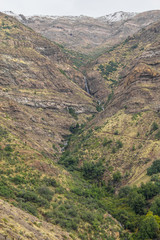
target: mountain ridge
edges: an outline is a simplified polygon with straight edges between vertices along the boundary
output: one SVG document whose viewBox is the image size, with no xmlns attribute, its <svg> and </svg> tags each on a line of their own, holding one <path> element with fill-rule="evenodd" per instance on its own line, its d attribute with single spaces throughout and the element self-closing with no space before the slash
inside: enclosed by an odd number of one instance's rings
<svg viewBox="0 0 160 240">
<path fill-rule="evenodd" d="M 75 17 L 69 16 L 55 18 L 55 17 L 38 16 L 38 17 L 35 16 L 25 19 L 26 16 L 18 15 L 19 20 L 24 24 L 32 28 L 36 31 L 40 33 L 44 36 L 51 40 L 63 45 L 64 47 L 84 53 L 90 54 L 93 52 L 103 52 L 105 48 L 110 48 L 114 45 L 119 43 L 130 35 L 134 34 L 136 32 L 140 29 L 160 19 L 159 10 L 150 11 L 136 14 L 125 13 L 121 12 L 109 15 L 109 16 L 100 18 L 96 18 L 84 16 Z M 121 21 L 115 21 L 116 19 Z M 106 20 L 103 19 L 110 19 Z"/>
</svg>

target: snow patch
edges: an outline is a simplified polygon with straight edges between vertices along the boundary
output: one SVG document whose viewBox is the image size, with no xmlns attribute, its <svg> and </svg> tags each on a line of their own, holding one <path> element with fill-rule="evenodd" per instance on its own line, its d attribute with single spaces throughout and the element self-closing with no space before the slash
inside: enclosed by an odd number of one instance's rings
<svg viewBox="0 0 160 240">
<path fill-rule="evenodd" d="M 127 12 L 119 11 L 121 12 L 117 12 L 112 14 L 107 15 L 97 18 L 98 19 L 103 21 L 112 22 L 122 21 L 130 19 L 137 15 L 139 13 L 131 12 Z"/>
</svg>

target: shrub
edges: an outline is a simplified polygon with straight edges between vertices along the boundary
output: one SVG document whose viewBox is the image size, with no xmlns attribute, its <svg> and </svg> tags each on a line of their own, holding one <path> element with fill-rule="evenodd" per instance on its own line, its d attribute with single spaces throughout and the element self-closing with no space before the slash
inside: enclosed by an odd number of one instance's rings
<svg viewBox="0 0 160 240">
<path fill-rule="evenodd" d="M 16 176 L 12 178 L 12 180 L 16 185 L 26 183 L 26 179 L 25 181 L 24 177 L 17 175 Z"/>
<path fill-rule="evenodd" d="M 158 140 L 160 140 L 160 130 L 155 134 L 155 138 Z"/>
<path fill-rule="evenodd" d="M 117 129 L 114 133 L 114 135 L 118 135 L 119 133 Z"/>
<path fill-rule="evenodd" d="M 155 122 L 154 121 L 151 127 L 150 133 L 151 131 L 151 133 L 155 131 L 159 128 L 157 123 Z"/>
<path fill-rule="evenodd" d="M 122 177 L 120 172 L 118 171 L 114 173 L 113 176 L 113 182 L 117 183 L 120 182 Z"/>
<path fill-rule="evenodd" d="M 68 155 L 69 156 L 64 155 L 60 158 L 59 163 L 63 165 L 67 168 L 72 171 L 73 170 L 77 167 L 79 161 L 77 157 L 75 157 Z"/>
<path fill-rule="evenodd" d="M 20 207 L 33 215 L 36 216 L 38 215 L 37 210 L 37 208 L 32 204 L 28 202 L 24 203 L 23 201 L 20 206 Z"/>
<path fill-rule="evenodd" d="M 77 120 L 78 119 L 77 114 L 75 111 L 75 109 L 74 109 L 70 107 L 69 109 L 68 107 L 68 110 L 69 114 Z"/>
<path fill-rule="evenodd" d="M 128 201 L 128 203 L 130 207 L 134 210 L 136 214 L 142 214 L 144 213 L 144 209 L 145 205 L 146 204 L 145 199 L 143 195 L 134 190 L 129 194 Z"/>
<path fill-rule="evenodd" d="M 129 194 L 131 192 L 131 188 L 128 186 L 124 186 L 126 187 L 122 187 L 119 192 L 119 198 L 126 198 Z"/>
<path fill-rule="evenodd" d="M 150 166 L 147 170 L 147 175 L 151 176 L 152 175 L 160 172 L 160 160 L 156 160 L 152 163 L 151 168 Z"/>
<path fill-rule="evenodd" d="M 55 179 L 54 178 L 50 178 L 44 177 L 42 181 L 42 182 L 46 184 L 46 186 L 48 186 L 57 187 L 58 185 Z"/>
<path fill-rule="evenodd" d="M 5 146 L 7 147 L 4 148 L 5 151 L 9 152 L 13 152 L 13 149 L 12 148 L 9 144 Z"/>
<path fill-rule="evenodd" d="M 41 196 L 49 201 L 51 201 L 54 194 L 55 193 L 48 188 L 49 187 L 43 186 L 39 188 L 38 191 L 38 192 Z"/>
<path fill-rule="evenodd" d="M 0 196 L 2 196 L 8 198 L 13 198 L 14 196 L 13 190 L 9 187 L 6 183 L 0 182 Z"/>
<path fill-rule="evenodd" d="M 150 210 L 154 213 L 152 214 L 156 215 L 160 216 L 160 197 L 157 197 L 152 204 Z"/>
<path fill-rule="evenodd" d="M 89 180 L 94 180 L 98 181 L 98 182 L 102 180 L 105 169 L 105 168 L 102 163 L 101 161 L 100 161 L 96 163 L 90 162 L 84 162 L 83 167 L 81 169 L 82 173 L 84 177 L 85 178 Z"/>
<path fill-rule="evenodd" d="M 104 147 L 111 144 L 112 142 L 112 140 L 108 140 L 107 138 L 104 138 L 103 145 Z"/>
<path fill-rule="evenodd" d="M 118 149 L 123 147 L 123 143 L 119 140 L 117 140 L 116 145 L 117 143 L 117 147 Z"/>
<path fill-rule="evenodd" d="M 71 125 L 69 129 L 72 134 L 73 132 L 73 134 L 77 132 L 78 132 L 79 128 L 79 124 L 78 123 L 75 125 Z"/>
<path fill-rule="evenodd" d="M 138 239 L 144 240 L 149 239 L 160 239 L 156 237 L 158 237 L 159 227 L 159 226 L 155 218 L 152 213 L 148 213 L 146 217 L 144 219 L 140 224 L 140 227 L 138 235 Z"/>
<path fill-rule="evenodd" d="M 159 191 L 159 189 L 157 185 L 153 183 L 150 182 L 145 184 L 143 182 L 141 186 L 138 190 L 138 192 L 142 194 L 143 194 L 143 195 L 146 199 L 147 200 L 152 198 L 152 197 L 157 195 Z"/>
</svg>

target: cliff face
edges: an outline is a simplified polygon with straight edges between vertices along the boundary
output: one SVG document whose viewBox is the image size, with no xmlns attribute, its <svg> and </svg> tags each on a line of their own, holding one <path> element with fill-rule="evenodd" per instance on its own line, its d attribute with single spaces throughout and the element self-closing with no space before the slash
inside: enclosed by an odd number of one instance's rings
<svg viewBox="0 0 160 240">
<path fill-rule="evenodd" d="M 142 28 L 146 26 L 159 20 L 160 18 L 160 11 L 151 11 L 147 12 L 141 13 L 140 14 L 120 12 L 106 16 L 95 18 L 85 16 L 75 17 L 70 16 L 66 17 L 42 16 L 38 16 L 26 17 L 21 15 L 17 16 L 20 21 L 33 29 L 49 39 L 56 42 L 63 44 L 67 48 L 68 48 L 85 53 L 90 53 L 93 51 L 97 52 L 99 48 L 108 48 L 120 42 L 129 36 L 133 34 Z"/>
<path fill-rule="evenodd" d="M 5 121 L 6 126 L 14 133 L 20 136 L 36 148 L 50 150 L 51 152 L 53 141 L 57 144 L 62 140 L 62 136 L 69 133 L 68 129 L 70 125 L 76 122 L 75 118 L 82 122 L 86 116 L 95 111 L 92 98 L 76 84 L 77 81 L 80 85 L 85 86 L 84 77 L 81 73 L 77 71 L 71 66 L 67 56 L 60 50 L 58 46 L 54 44 L 42 37 L 23 25 L 13 18 L 0 13 L 0 26 L 1 30 L 0 35 L 0 93 L 1 124 Z M 70 108 L 75 114 L 68 114 Z M 78 118 L 77 114 L 80 114 Z"/>
</svg>

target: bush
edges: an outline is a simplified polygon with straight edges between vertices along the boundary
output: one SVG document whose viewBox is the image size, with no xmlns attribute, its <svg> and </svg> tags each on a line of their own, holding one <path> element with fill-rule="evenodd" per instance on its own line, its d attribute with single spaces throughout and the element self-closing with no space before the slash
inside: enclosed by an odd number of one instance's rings
<svg viewBox="0 0 160 240">
<path fill-rule="evenodd" d="M 26 183 L 26 181 L 24 177 L 17 175 L 16 176 L 12 178 L 12 180 L 16 185 Z"/>
<path fill-rule="evenodd" d="M 46 186 L 48 186 L 57 187 L 58 185 L 55 179 L 54 178 L 50 178 L 44 177 L 42 181 L 42 182 L 46 184 Z"/>
<path fill-rule="evenodd" d="M 152 214 L 156 215 L 160 216 L 160 197 L 159 197 L 157 198 L 156 198 L 152 204 L 150 210 L 154 213 Z"/>
<path fill-rule="evenodd" d="M 114 173 L 113 176 L 113 182 L 116 183 L 120 182 L 122 177 L 120 172 L 118 171 Z"/>
<path fill-rule="evenodd" d="M 63 165 L 67 168 L 72 171 L 73 170 L 77 167 L 79 161 L 77 157 L 73 157 L 69 155 L 67 156 L 65 155 L 67 154 L 63 155 L 62 156 L 59 161 L 59 163 Z"/>
<path fill-rule="evenodd" d="M 123 143 L 119 140 L 116 142 L 117 146 L 118 149 L 123 147 Z"/>
<path fill-rule="evenodd" d="M 160 172 L 160 160 L 156 160 L 152 163 L 151 168 L 150 166 L 147 170 L 147 175 L 152 176 L 150 175 L 156 174 Z"/>
<path fill-rule="evenodd" d="M 151 239 L 160 239 L 156 237 L 158 237 L 159 227 L 158 223 L 157 223 L 155 218 L 154 217 L 152 213 L 149 213 L 140 224 L 140 227 L 138 235 L 138 239 L 142 240 Z"/>
<path fill-rule="evenodd" d="M 134 210 L 136 214 L 142 214 L 144 213 L 144 209 L 145 205 L 146 204 L 145 199 L 143 195 L 134 190 L 129 194 L 128 201 L 128 203 L 130 207 Z"/>
<path fill-rule="evenodd" d="M 48 188 L 49 187 L 43 186 L 39 188 L 38 191 L 38 192 L 41 196 L 49 201 L 51 201 L 54 194 L 55 193 Z"/>
<path fill-rule="evenodd" d="M 4 148 L 5 151 L 9 152 L 13 152 L 13 149 L 12 148 L 9 144 L 5 146 L 7 147 Z"/>
<path fill-rule="evenodd" d="M 8 198 L 13 198 L 14 196 L 13 190 L 9 187 L 6 183 L 0 182 L 0 196 L 2 196 Z"/>
<path fill-rule="evenodd" d="M 100 161 L 96 163 L 90 162 L 84 162 L 83 167 L 81 169 L 82 173 L 84 177 L 85 178 L 89 180 L 93 180 L 98 181 L 98 182 L 102 180 L 105 169 L 105 168 L 102 163 L 101 161 Z"/>
<path fill-rule="evenodd" d="M 159 189 L 157 185 L 153 183 L 150 182 L 145 184 L 143 182 L 141 186 L 138 190 L 138 192 L 142 194 L 144 195 L 142 196 L 144 196 L 146 200 L 148 200 L 157 195 L 159 191 Z"/>
<path fill-rule="evenodd" d="M 114 135 L 118 135 L 119 133 L 117 129 L 114 133 Z"/>
<path fill-rule="evenodd" d="M 126 187 L 122 187 L 119 192 L 119 198 L 126 198 L 129 194 L 131 192 L 131 188 L 128 186 L 124 186 Z"/>
<path fill-rule="evenodd" d="M 18 192 L 17 195 L 18 198 L 22 198 L 25 202 L 31 202 L 35 203 L 39 206 L 42 206 L 49 207 L 49 204 L 47 200 L 43 198 L 38 196 L 38 194 L 32 191 L 22 190 Z"/>
<path fill-rule="evenodd" d="M 108 140 L 107 138 L 104 138 L 103 145 L 104 147 L 111 144 L 112 142 L 112 140 Z"/>
<path fill-rule="evenodd" d="M 69 109 L 68 107 L 69 114 L 77 120 L 78 119 L 77 114 L 75 111 L 76 110 L 70 107 Z"/>
<path fill-rule="evenodd" d="M 78 123 L 75 125 L 71 125 L 69 129 L 72 134 L 73 132 L 73 134 L 78 132 L 79 128 L 79 124 Z"/>
<path fill-rule="evenodd" d="M 37 208 L 32 204 L 28 202 L 24 203 L 23 201 L 20 206 L 20 207 L 33 215 L 36 216 L 38 215 L 37 210 Z"/>
<path fill-rule="evenodd" d="M 154 121 L 151 127 L 150 133 L 154 132 L 155 131 L 159 128 L 157 123 L 155 122 Z"/>
<path fill-rule="evenodd" d="M 159 131 L 155 134 L 155 138 L 158 140 L 160 140 L 160 131 Z"/>
</svg>

